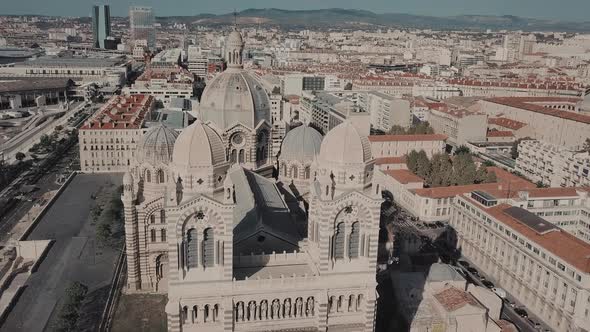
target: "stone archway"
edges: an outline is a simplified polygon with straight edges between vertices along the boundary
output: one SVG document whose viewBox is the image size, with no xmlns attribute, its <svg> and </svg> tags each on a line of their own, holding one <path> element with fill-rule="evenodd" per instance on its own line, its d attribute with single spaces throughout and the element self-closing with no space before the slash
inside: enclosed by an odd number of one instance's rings
<svg viewBox="0 0 590 332">
<path fill-rule="evenodd" d="M 166 293 L 168 289 L 169 264 L 168 259 L 168 255 L 165 253 L 158 255 L 155 259 L 155 271 L 156 283 L 155 288 L 157 292 L 162 293 Z"/>
</svg>

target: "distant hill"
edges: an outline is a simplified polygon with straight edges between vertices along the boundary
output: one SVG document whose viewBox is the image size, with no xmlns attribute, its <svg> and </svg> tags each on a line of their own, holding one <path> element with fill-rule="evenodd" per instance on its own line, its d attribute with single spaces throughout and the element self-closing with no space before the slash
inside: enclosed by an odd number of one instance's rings
<svg viewBox="0 0 590 332">
<path fill-rule="evenodd" d="M 483 30 L 490 29 L 496 30 L 551 31 L 582 32 L 590 32 L 590 21 L 584 22 L 569 22 L 556 20 L 524 18 L 510 15 L 501 16 L 479 15 L 465 15 L 445 17 L 441 17 L 394 13 L 377 14 L 370 11 L 338 8 L 313 10 L 286 10 L 270 8 L 266 9 L 248 9 L 238 13 L 238 24 L 271 24 L 289 27 L 310 27 L 325 28 L 329 27 L 348 28 L 357 28 L 365 26 L 380 27 L 415 28 L 427 28 L 448 30 L 453 29 Z M 193 24 L 210 25 L 231 24 L 234 20 L 234 15 L 229 13 L 224 15 L 202 14 L 191 16 L 158 17 L 159 21 L 175 20 Z"/>
</svg>

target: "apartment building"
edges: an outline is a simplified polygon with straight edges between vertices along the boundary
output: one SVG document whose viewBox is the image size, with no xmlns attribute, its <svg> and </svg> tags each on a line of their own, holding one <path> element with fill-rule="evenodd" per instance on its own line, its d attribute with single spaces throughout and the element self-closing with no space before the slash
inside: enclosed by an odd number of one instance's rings
<svg viewBox="0 0 590 332">
<path fill-rule="evenodd" d="M 82 172 L 123 172 L 127 171 L 135 157 L 136 146 L 143 134 L 142 128 L 146 120 L 150 117 L 155 105 L 155 97 L 148 95 L 133 95 L 129 96 L 115 96 L 79 129 L 80 164 Z"/>
<path fill-rule="evenodd" d="M 514 296 L 531 312 L 540 317 L 554 330 L 566 332 L 586 331 L 590 323 L 590 245 L 524 208 L 499 202 L 495 196 L 483 191 L 475 191 L 457 197 L 453 202 L 450 223 L 456 233 L 456 246 L 461 249 L 462 254 L 470 260 L 482 271 L 495 279 L 497 284 Z"/>
<path fill-rule="evenodd" d="M 371 118 L 371 122 L 373 129 L 387 132 L 395 125 L 403 127 L 410 127 L 412 120 L 412 116 L 410 108 L 410 102 L 381 92 L 371 91 L 371 92 L 359 94 L 360 102 L 370 114 Z"/>
<path fill-rule="evenodd" d="M 487 131 L 487 115 L 485 114 L 458 109 L 441 108 L 435 109 L 430 109 L 429 122 L 436 134 L 443 134 L 448 136 L 447 143 L 455 147 L 465 145 L 469 142 L 485 142 Z"/>
<path fill-rule="evenodd" d="M 135 82 L 131 87 L 125 87 L 122 92 L 127 95 L 144 94 L 149 94 L 154 96 L 157 100 L 161 101 L 166 105 L 174 98 L 184 98 L 189 99 L 193 96 L 194 80 L 192 74 L 181 68 L 152 68 L 145 71 Z"/>
<path fill-rule="evenodd" d="M 512 205 L 522 207 L 529 211 L 559 227 L 582 240 L 590 244 L 590 202 L 588 188 L 569 188 L 531 188 L 519 191 L 517 195 L 508 201 Z"/>
<path fill-rule="evenodd" d="M 577 150 L 581 149 L 584 141 L 590 136 L 589 126 L 590 122 L 590 116 L 577 111 L 576 104 L 581 100 L 577 98 L 536 97 L 507 97 L 503 98 L 491 98 L 478 101 L 479 110 L 491 117 L 502 117 L 528 124 L 530 128 L 529 137 L 570 149 Z"/>
<path fill-rule="evenodd" d="M 519 155 L 516 161 L 516 170 L 534 182 L 538 182 L 551 187 L 577 187 L 590 186 L 590 154 L 587 152 L 581 152 L 573 151 L 564 147 L 536 140 L 524 140 L 519 143 L 518 149 Z"/>
</svg>

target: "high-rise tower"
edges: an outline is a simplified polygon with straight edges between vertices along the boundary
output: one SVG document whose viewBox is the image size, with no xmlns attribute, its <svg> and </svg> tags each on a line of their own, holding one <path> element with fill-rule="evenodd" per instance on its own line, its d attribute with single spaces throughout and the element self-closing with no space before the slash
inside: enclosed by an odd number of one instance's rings
<svg viewBox="0 0 590 332">
<path fill-rule="evenodd" d="M 129 17 L 130 21 L 130 36 L 133 43 L 137 43 L 139 41 L 144 41 L 147 46 L 150 50 L 155 50 L 156 46 L 156 38 L 154 24 L 154 14 L 151 7 L 139 7 L 130 7 Z"/>
<path fill-rule="evenodd" d="M 97 48 L 105 48 L 105 39 L 110 36 L 111 32 L 110 25 L 110 9 L 108 5 L 95 5 L 92 9 L 92 17 L 93 39 L 93 46 Z"/>
</svg>

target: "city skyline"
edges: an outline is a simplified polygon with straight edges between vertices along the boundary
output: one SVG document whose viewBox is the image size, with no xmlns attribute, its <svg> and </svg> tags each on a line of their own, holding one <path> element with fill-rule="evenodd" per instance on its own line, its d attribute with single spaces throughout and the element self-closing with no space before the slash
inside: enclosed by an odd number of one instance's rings
<svg viewBox="0 0 590 332">
<path fill-rule="evenodd" d="M 90 8 L 97 4 L 110 4 L 113 16 L 127 16 L 129 7 L 135 5 L 152 6 L 157 16 L 186 16 L 202 14 L 226 14 L 235 9 L 239 11 L 251 8 L 275 8 L 289 10 L 307 10 L 333 8 L 339 8 L 368 10 L 377 13 L 402 13 L 443 17 L 459 15 L 491 15 L 495 16 L 510 15 L 532 18 L 547 19 L 554 19 L 564 21 L 587 21 L 586 13 L 590 10 L 590 2 L 583 0 L 567 0 L 563 2 L 555 2 L 547 0 L 526 0 L 515 3 L 504 0 L 491 2 L 480 0 L 473 1 L 459 0 L 453 0 L 437 1 L 433 0 L 403 1 L 394 4 L 384 0 L 371 0 L 363 2 L 361 7 L 357 2 L 349 0 L 330 0 L 319 3 L 311 0 L 303 0 L 296 3 L 279 2 L 264 0 L 260 1 L 254 6 L 235 0 L 223 0 L 205 4 L 196 4 L 187 0 L 175 0 L 164 3 L 153 0 L 147 0 L 140 3 L 132 1 L 118 1 L 113 3 L 88 1 L 59 0 L 52 2 L 52 6 L 44 7 L 45 2 L 38 0 L 28 0 L 19 2 L 9 2 L 0 4 L 0 12 L 6 15 L 39 15 L 62 16 L 90 16 Z"/>
</svg>

